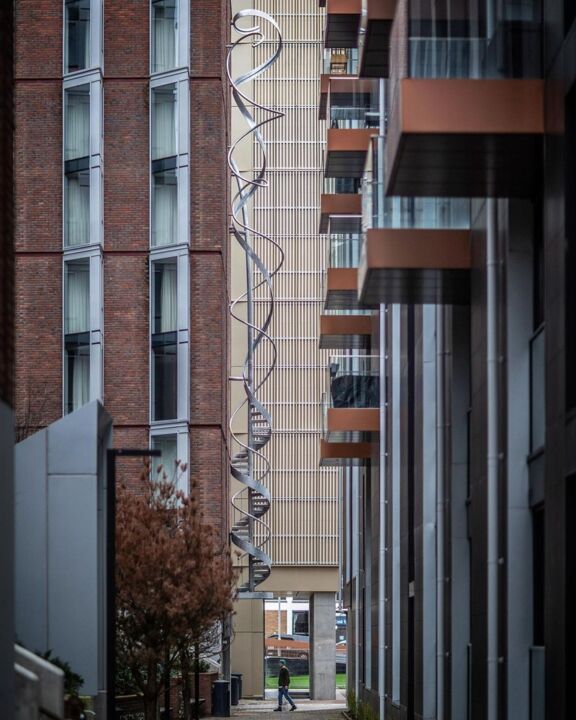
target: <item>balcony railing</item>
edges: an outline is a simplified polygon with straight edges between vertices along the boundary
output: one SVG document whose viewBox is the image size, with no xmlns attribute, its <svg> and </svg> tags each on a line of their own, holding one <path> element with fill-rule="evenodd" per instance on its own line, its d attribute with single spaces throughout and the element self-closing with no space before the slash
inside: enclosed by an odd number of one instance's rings
<svg viewBox="0 0 576 720">
<path fill-rule="evenodd" d="M 356 194 L 360 191 L 361 183 L 361 178 L 342 178 L 340 177 L 336 178 L 330 177 L 328 178 L 324 178 L 324 194 Z"/>
<path fill-rule="evenodd" d="M 380 399 L 378 363 L 378 356 L 352 356 L 336 355 L 330 357 L 327 372 L 327 385 L 329 389 L 327 393 L 327 406 L 334 408 L 378 408 Z"/>
<path fill-rule="evenodd" d="M 411 3 L 407 0 L 399 0 L 391 47 L 391 76 L 436 79 L 477 78 L 537 78 L 541 76 L 542 68 L 541 55 L 542 45 L 540 28 L 541 0 L 521 0 L 499 3 L 494 18 L 486 23 L 486 29 L 482 35 L 473 23 L 465 23 L 458 19 L 461 3 L 457 0 L 447 0 L 444 13 L 437 13 L 432 17 L 430 4 Z"/>
<path fill-rule="evenodd" d="M 335 234 L 330 236 L 328 248 L 328 262 L 327 267 L 334 268 L 354 268 L 358 267 L 361 252 L 362 242 L 362 236 L 349 234 Z"/>
<path fill-rule="evenodd" d="M 324 51 L 324 57 L 323 70 L 324 74 L 335 75 L 356 75 L 358 71 L 358 50 L 355 48 L 331 48 Z"/>
<path fill-rule="evenodd" d="M 468 229 L 470 225 L 470 201 L 465 198 L 413 198 L 385 197 L 385 182 L 364 181 L 362 192 L 362 226 L 364 231 L 380 228 L 441 229 Z"/>
</svg>

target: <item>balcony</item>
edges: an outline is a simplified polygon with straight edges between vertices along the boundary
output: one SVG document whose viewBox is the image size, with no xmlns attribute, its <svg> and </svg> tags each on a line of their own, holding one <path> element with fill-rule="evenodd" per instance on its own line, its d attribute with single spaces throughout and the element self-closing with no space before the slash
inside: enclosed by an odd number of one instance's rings
<svg viewBox="0 0 576 720">
<path fill-rule="evenodd" d="M 329 239 L 329 254 L 324 282 L 323 295 L 325 299 L 324 310 L 353 311 L 367 308 L 363 305 L 358 304 L 358 279 L 357 270 L 360 257 L 362 239 L 359 234 L 341 235 L 331 235 Z"/>
<path fill-rule="evenodd" d="M 469 231 L 470 225 L 470 200 L 455 198 L 393 198 L 384 196 L 385 180 L 382 165 L 384 140 L 380 137 L 373 140 L 362 188 L 364 242 L 359 263 L 359 302 L 367 304 L 384 303 L 420 304 L 467 304 L 469 300 L 469 282 L 471 257 Z M 382 181 L 371 180 L 375 173 Z"/>
<path fill-rule="evenodd" d="M 374 127 L 379 127 L 379 90 L 378 81 L 349 75 L 322 75 L 321 80 L 321 92 L 319 110 L 319 119 L 328 119 L 332 128 L 353 127 L 359 128 Z M 340 120 L 356 120 L 355 125 L 342 125 Z"/>
<path fill-rule="evenodd" d="M 362 77 L 385 78 L 389 76 L 390 37 L 396 9 L 396 0 L 363 0 L 358 45 L 359 49 L 360 63 L 359 75 Z"/>
<path fill-rule="evenodd" d="M 356 314 L 322 314 L 320 318 L 320 340 L 319 345 L 320 349 L 343 350 L 368 350 L 370 347 L 372 327 L 372 319 L 370 315 Z"/>
<path fill-rule="evenodd" d="M 320 220 L 319 233 L 323 234 L 330 233 L 359 233 L 361 229 L 362 201 L 360 194 L 346 193 L 336 193 L 332 194 L 322 194 L 320 202 Z"/>
<path fill-rule="evenodd" d="M 326 0 L 326 23 L 324 39 L 324 44 L 326 48 L 353 48 L 357 46 L 362 5 L 361 0 Z"/>
<path fill-rule="evenodd" d="M 337 467 L 355 465 L 363 465 L 370 459 L 372 446 L 370 442 L 328 442 L 322 439 L 320 442 L 320 467 Z"/>
<path fill-rule="evenodd" d="M 362 356 L 358 357 L 342 356 L 331 356 L 328 367 L 327 378 L 328 391 L 324 395 L 322 400 L 323 434 L 326 441 L 330 443 L 365 443 L 375 439 L 379 431 L 380 421 L 379 415 L 380 391 L 378 369 L 379 365 L 378 356 Z"/>
<path fill-rule="evenodd" d="M 332 48 L 324 50 L 324 62 L 323 71 L 320 77 L 320 90 L 319 119 L 326 120 L 326 112 L 331 79 L 336 78 L 339 80 L 344 79 L 352 80 L 357 76 L 358 66 L 358 57 L 357 50 L 353 48 Z"/>
<path fill-rule="evenodd" d="M 540 78 L 540 36 L 534 30 L 538 14 L 537 2 L 513 2 L 499 5 L 495 14 L 492 37 L 457 37 L 466 26 L 459 16 L 448 17 L 439 24 L 431 21 L 429 6 L 413 4 L 411 16 L 406 0 L 399 0 L 391 41 L 390 62 L 390 112 L 386 158 L 388 195 L 418 197 L 523 197 L 532 195 L 540 183 L 544 125 L 544 83 Z M 426 36 L 425 30 L 442 27 L 443 36 Z M 417 30 L 423 31 L 419 37 L 408 34 Z"/>
<path fill-rule="evenodd" d="M 340 129 L 333 128 L 329 129 L 327 135 L 327 146 L 325 162 L 325 177 L 361 178 L 363 173 L 371 137 L 378 134 L 378 127 L 368 128 Z"/>
</svg>

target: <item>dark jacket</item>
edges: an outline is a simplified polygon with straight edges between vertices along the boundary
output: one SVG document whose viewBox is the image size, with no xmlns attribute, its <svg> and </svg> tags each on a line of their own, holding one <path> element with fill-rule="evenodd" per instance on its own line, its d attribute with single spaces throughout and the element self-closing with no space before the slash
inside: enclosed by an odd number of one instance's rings
<svg viewBox="0 0 576 720">
<path fill-rule="evenodd" d="M 290 675 L 289 670 L 285 667 L 281 667 L 279 672 L 278 683 L 279 688 L 284 686 L 288 687 L 290 684 Z"/>
</svg>

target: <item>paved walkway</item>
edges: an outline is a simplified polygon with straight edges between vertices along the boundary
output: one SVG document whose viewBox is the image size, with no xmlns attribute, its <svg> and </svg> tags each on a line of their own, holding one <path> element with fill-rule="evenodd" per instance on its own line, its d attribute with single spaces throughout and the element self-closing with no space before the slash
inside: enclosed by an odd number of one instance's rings
<svg viewBox="0 0 576 720">
<path fill-rule="evenodd" d="M 253 717 L 257 720 L 278 720 L 279 716 L 287 719 L 289 714 L 291 720 L 297 717 L 301 720 L 344 720 L 342 712 L 345 708 L 344 698 L 340 696 L 334 701 L 315 701 L 294 697 L 298 709 L 293 713 L 289 712 L 288 705 L 284 709 L 282 714 L 273 711 L 277 703 L 272 699 L 260 700 L 241 700 L 239 705 L 232 708 L 232 716 L 246 720 Z"/>
</svg>

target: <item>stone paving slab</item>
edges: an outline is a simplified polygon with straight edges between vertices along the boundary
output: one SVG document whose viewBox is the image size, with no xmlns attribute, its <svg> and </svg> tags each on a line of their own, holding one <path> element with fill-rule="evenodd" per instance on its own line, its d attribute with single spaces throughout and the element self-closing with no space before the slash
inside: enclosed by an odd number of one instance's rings
<svg viewBox="0 0 576 720">
<path fill-rule="evenodd" d="M 283 709 L 282 713 L 274 712 L 275 702 L 268 700 L 257 701 L 241 700 L 239 705 L 232 708 L 232 716 L 246 720 L 253 717 L 257 720 L 276 720 L 280 717 L 284 717 L 288 720 L 287 715 L 297 717 L 301 720 L 344 720 L 343 711 L 346 705 L 340 701 L 313 701 L 306 699 L 299 699 L 294 697 L 297 707 L 296 711 L 290 712 L 288 706 Z"/>
</svg>

